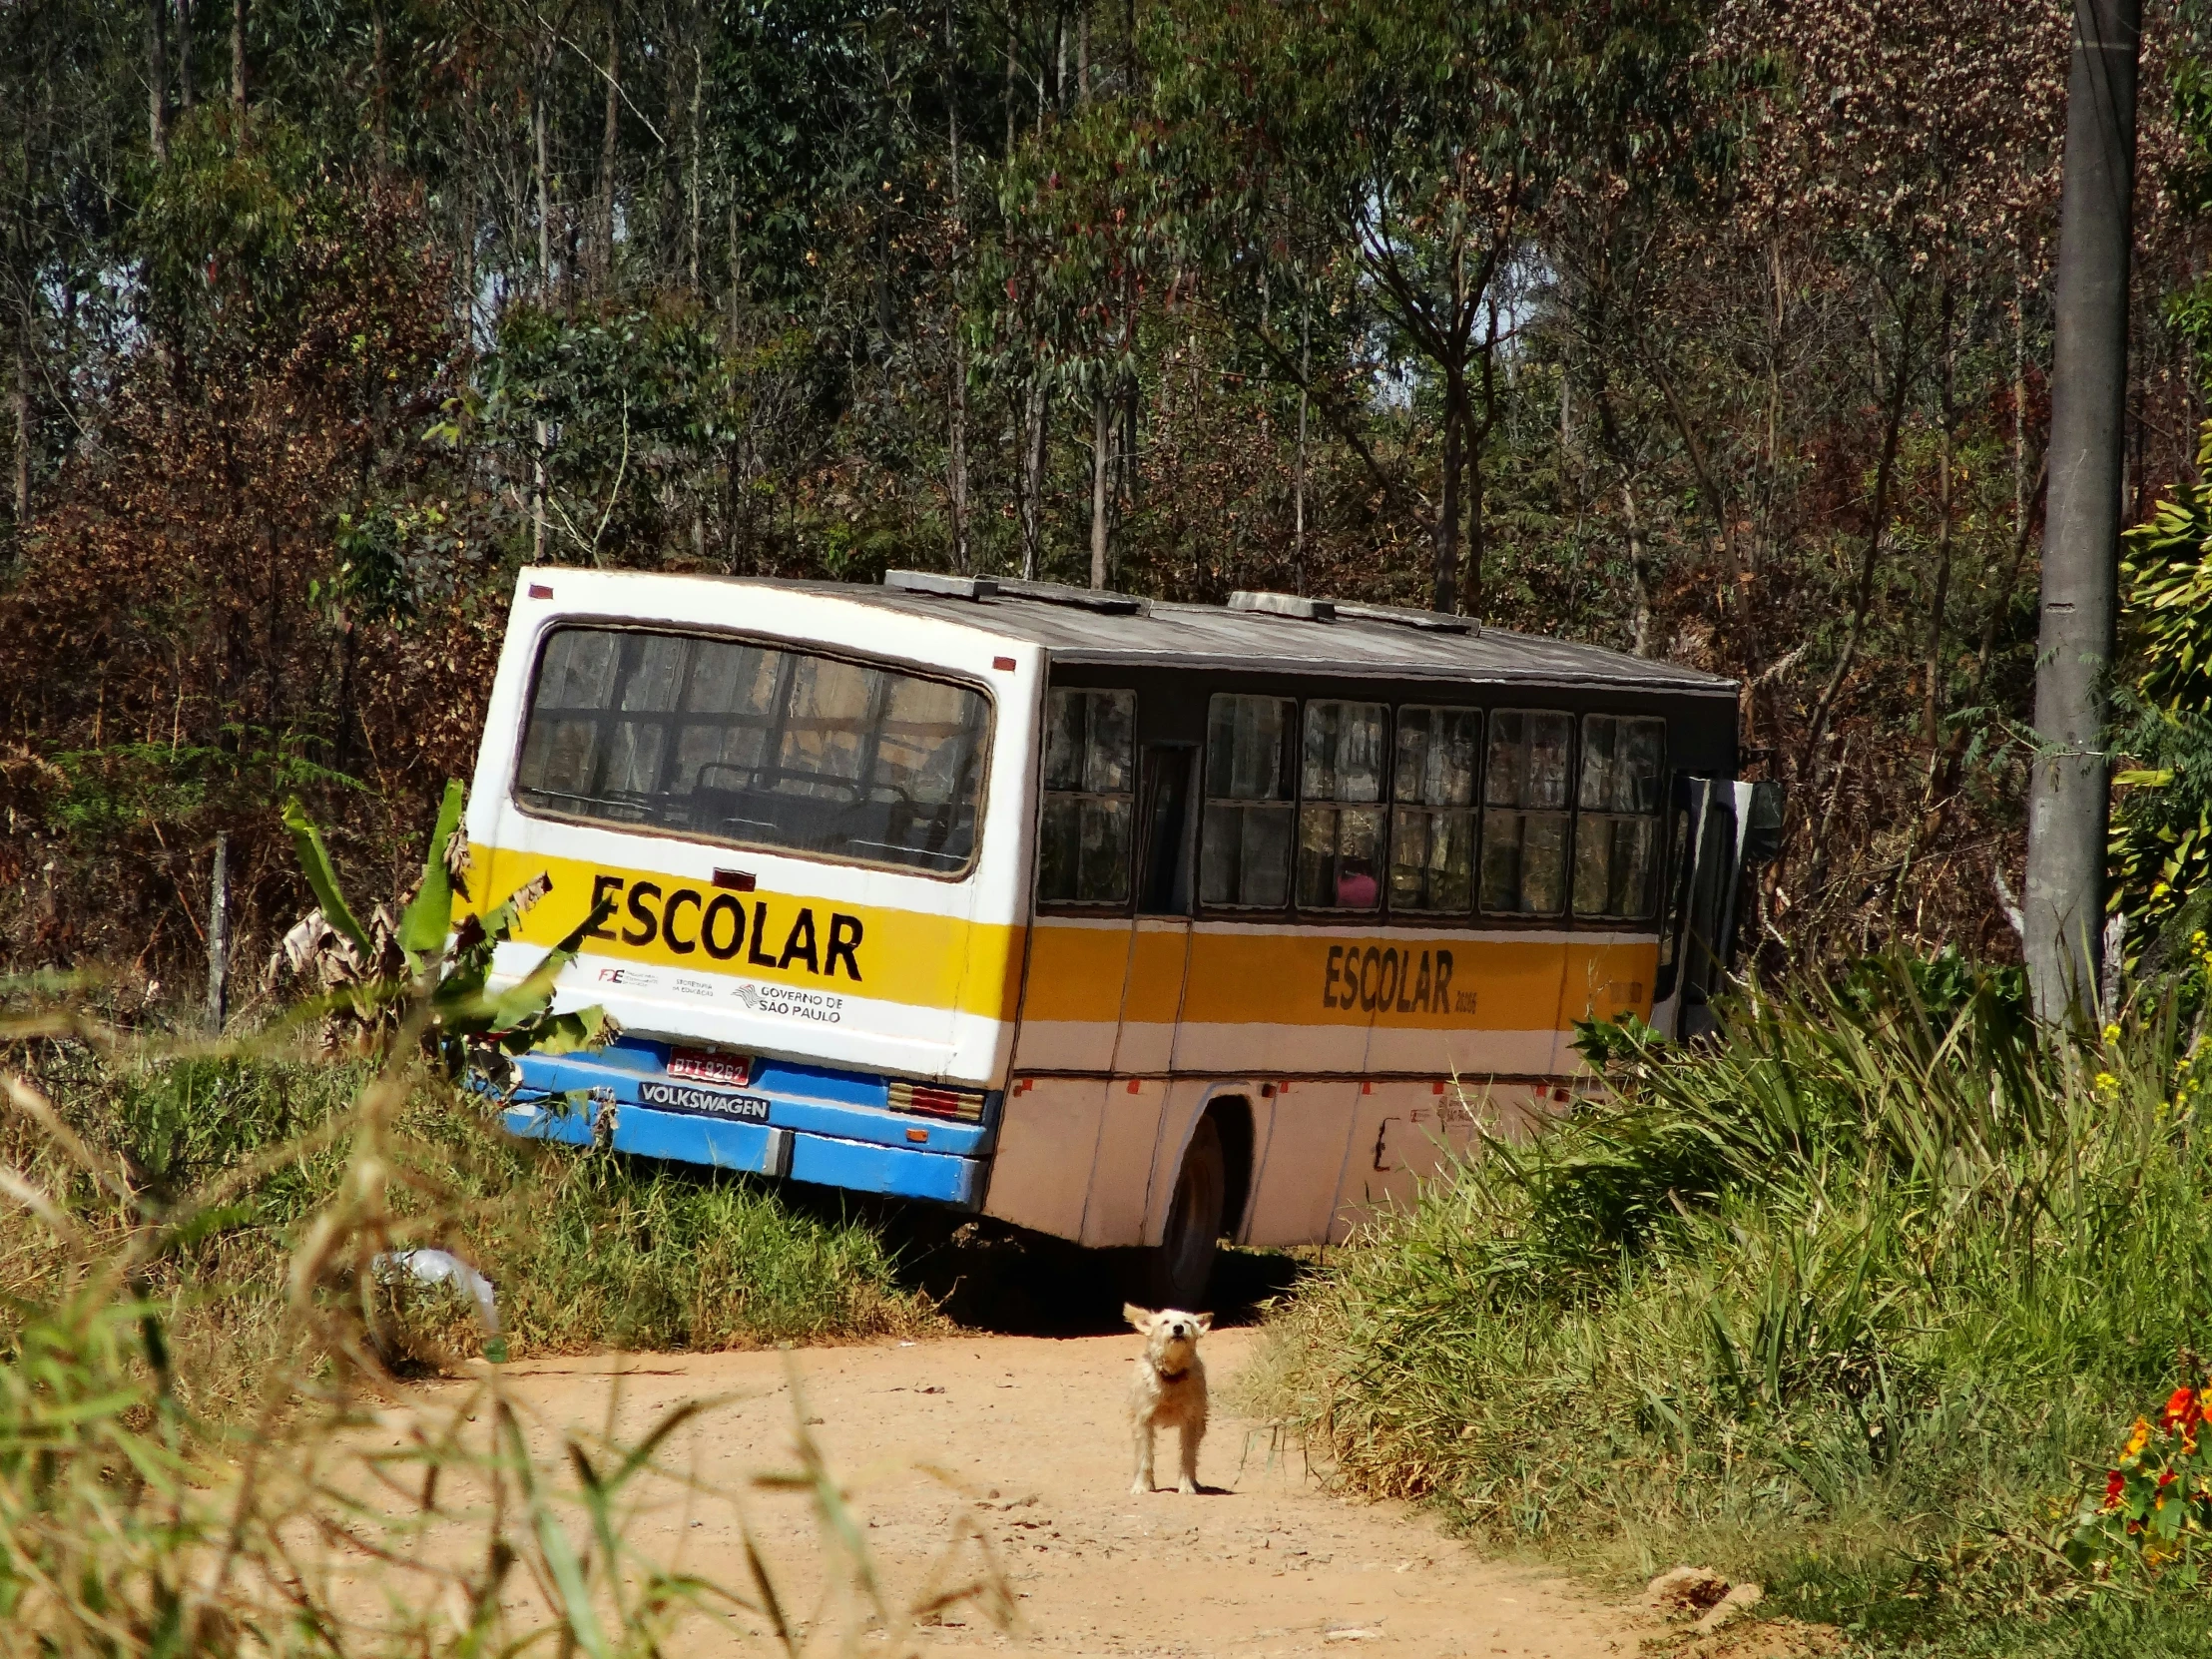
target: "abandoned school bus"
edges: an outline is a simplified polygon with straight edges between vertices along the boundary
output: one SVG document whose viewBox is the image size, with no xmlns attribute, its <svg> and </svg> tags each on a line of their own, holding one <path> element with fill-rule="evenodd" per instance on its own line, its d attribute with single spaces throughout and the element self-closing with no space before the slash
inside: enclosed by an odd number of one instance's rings
<svg viewBox="0 0 2212 1659">
<path fill-rule="evenodd" d="M 1672 1032 L 1695 1029 L 1725 961 L 1747 829 L 1768 803 L 1737 782 L 1736 686 L 1702 673 L 1429 613 L 1258 593 L 1203 607 L 1039 584 L 892 572 L 880 587 L 537 568 L 521 573 L 467 821 L 480 893 L 502 894 L 541 874 L 552 884 L 497 964 L 512 977 L 604 904 L 609 911 L 559 981 L 559 1006 L 604 1005 L 623 1033 L 603 1051 L 525 1058 L 506 1120 L 516 1132 L 957 1206 L 1095 1247 L 1150 1246 L 1156 1294 L 1196 1304 L 1220 1238 L 1264 1246 L 1329 1241 L 1468 1143 L 1480 1113 L 1508 1121 L 1569 1099 L 1574 1021 L 1633 1012 Z"/>
</svg>

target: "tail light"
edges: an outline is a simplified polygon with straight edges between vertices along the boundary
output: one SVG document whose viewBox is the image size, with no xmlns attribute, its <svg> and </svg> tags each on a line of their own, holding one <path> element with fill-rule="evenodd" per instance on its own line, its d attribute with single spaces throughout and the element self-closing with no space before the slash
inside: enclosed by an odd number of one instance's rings
<svg viewBox="0 0 2212 1659">
<path fill-rule="evenodd" d="M 894 1079 L 888 1086 L 888 1105 L 891 1110 L 953 1121 L 973 1123 L 981 1121 L 985 1095 L 980 1091 Z"/>
</svg>

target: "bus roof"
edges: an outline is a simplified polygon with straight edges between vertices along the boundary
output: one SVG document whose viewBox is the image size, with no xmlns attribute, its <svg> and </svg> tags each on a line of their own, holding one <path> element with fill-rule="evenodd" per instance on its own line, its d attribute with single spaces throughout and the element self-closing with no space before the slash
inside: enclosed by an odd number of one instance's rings
<svg viewBox="0 0 2212 1659">
<path fill-rule="evenodd" d="M 883 585 L 732 577 L 721 580 L 811 593 L 892 612 L 966 623 L 999 636 L 1041 646 L 1056 663 L 1226 669 L 1486 683 L 1589 685 L 1734 697 L 1738 683 L 1703 671 L 1576 642 L 1519 634 L 1425 611 L 1270 594 L 1236 594 L 1227 606 L 1162 602 L 1062 585 L 891 571 Z"/>
<path fill-rule="evenodd" d="M 1710 673 L 1571 641 L 1521 634 L 1430 611 L 1273 593 L 1236 593 L 1227 605 L 1173 603 L 1058 584 L 892 570 L 881 585 L 693 573 L 593 572 L 592 583 L 603 594 L 620 593 L 620 609 L 640 618 L 666 613 L 679 603 L 670 588 L 696 583 L 718 588 L 770 590 L 968 627 L 998 639 L 1036 645 L 1056 664 L 1260 672 L 1456 683 L 1606 688 L 1734 699 L 1739 683 Z M 520 573 L 524 586 L 574 574 L 563 567 L 535 567 Z M 701 596 L 695 593 L 681 601 L 684 616 L 696 617 Z"/>
</svg>

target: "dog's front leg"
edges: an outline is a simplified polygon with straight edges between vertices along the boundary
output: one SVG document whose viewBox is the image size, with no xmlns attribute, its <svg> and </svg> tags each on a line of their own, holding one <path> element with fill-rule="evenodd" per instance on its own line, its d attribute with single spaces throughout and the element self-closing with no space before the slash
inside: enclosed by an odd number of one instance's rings
<svg viewBox="0 0 2212 1659">
<path fill-rule="evenodd" d="M 1205 1431 L 1204 1417 L 1187 1417 L 1181 1423 L 1179 1429 L 1180 1473 L 1178 1491 L 1183 1494 L 1194 1494 L 1198 1492 L 1198 1466 L 1200 1445 Z"/>
<path fill-rule="evenodd" d="M 1154 1488 L 1154 1425 L 1147 1419 L 1136 1423 L 1133 1428 L 1135 1463 L 1131 1492 L 1135 1494 L 1149 1494 Z"/>
</svg>

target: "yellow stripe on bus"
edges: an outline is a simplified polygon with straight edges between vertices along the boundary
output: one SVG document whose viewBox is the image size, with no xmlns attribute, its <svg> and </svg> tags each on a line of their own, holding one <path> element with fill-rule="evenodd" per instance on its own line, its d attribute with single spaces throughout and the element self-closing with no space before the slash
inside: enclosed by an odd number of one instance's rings
<svg viewBox="0 0 2212 1659">
<path fill-rule="evenodd" d="M 475 845 L 470 849 L 475 875 L 470 884 L 479 903 L 495 904 L 542 872 L 551 879 L 551 892 L 528 912 L 513 936 L 524 942 L 550 948 L 583 921 L 601 895 L 615 901 L 615 912 L 584 945 L 591 954 L 856 994 L 909 1005 L 949 1009 L 1004 1020 L 1015 1017 L 1022 928 L 825 898 L 803 893 L 727 891 L 669 874 Z"/>
<path fill-rule="evenodd" d="M 1112 927 L 1057 925 L 1047 919 L 1036 924 L 1024 1017 L 1060 1021 L 1136 1020 L 1218 1025 L 1253 1024 L 1517 1031 L 1567 1028 L 1574 1019 L 1650 1012 L 1657 948 L 1655 940 L 1568 940 L 1440 931 L 1425 937 L 1376 938 L 1338 927 L 1300 932 L 1198 929 L 1190 934 L 1186 984 L 1184 930 L 1145 928 Z"/>
<path fill-rule="evenodd" d="M 1131 949 L 1131 930 L 1125 919 L 1111 926 L 1056 925 L 1042 920 L 1032 929 L 1027 991 L 1022 1010 L 1024 1020 L 1114 1022 L 1121 1017 L 1125 980 Z"/>
</svg>

